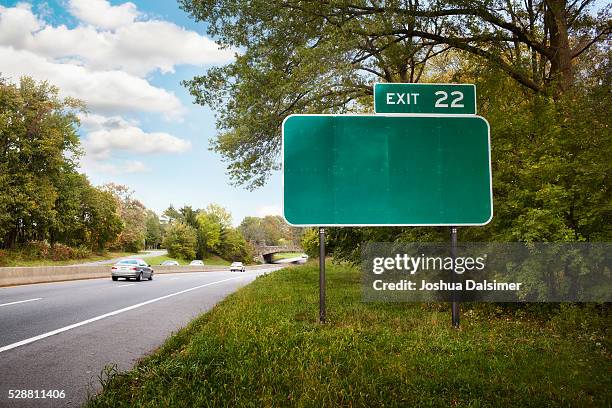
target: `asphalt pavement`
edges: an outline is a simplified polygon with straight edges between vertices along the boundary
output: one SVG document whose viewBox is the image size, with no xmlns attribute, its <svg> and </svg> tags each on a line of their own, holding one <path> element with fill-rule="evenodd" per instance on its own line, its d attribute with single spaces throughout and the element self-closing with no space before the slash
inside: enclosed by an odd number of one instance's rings
<svg viewBox="0 0 612 408">
<path fill-rule="evenodd" d="M 0 288 L 0 407 L 78 407 L 100 389 L 99 377 L 104 369 L 114 365 L 121 371 L 131 368 L 138 359 L 159 347 L 169 335 L 184 326 L 197 316 L 207 311 L 229 294 L 252 281 L 258 276 L 279 269 L 271 264 L 270 268 L 253 270 L 242 273 L 222 271 L 155 275 L 154 280 L 138 282 L 121 280 L 113 282 L 111 278 L 39 284 Z M 10 390 L 38 390 L 38 398 L 9 398 Z M 54 391 L 57 396 L 63 390 L 64 398 L 40 398 L 41 391 Z"/>
</svg>

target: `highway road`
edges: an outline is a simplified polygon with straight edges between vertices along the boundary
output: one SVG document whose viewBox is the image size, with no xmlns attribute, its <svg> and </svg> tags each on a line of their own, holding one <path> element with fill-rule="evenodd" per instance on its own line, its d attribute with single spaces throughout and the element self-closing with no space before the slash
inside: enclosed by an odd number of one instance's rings
<svg viewBox="0 0 612 408">
<path fill-rule="evenodd" d="M 0 288 L 0 407 L 33 407 L 80 406 L 90 394 L 96 393 L 100 388 L 98 377 L 106 365 L 116 364 L 119 370 L 128 370 L 141 357 L 159 347 L 169 335 L 185 325 L 198 315 L 207 311 L 229 294 L 254 280 L 257 276 L 276 270 L 281 266 L 270 265 L 267 269 L 249 270 L 243 273 L 220 271 L 155 275 L 152 281 L 113 281 L 109 278 L 17 286 Z M 65 398 L 9 399 L 9 390 L 40 390 L 64 390 Z"/>
</svg>

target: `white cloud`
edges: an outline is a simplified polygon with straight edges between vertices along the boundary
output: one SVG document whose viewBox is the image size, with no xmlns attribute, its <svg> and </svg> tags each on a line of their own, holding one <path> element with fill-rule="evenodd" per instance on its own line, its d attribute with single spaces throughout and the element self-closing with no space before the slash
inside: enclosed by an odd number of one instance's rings
<svg viewBox="0 0 612 408">
<path fill-rule="evenodd" d="M 135 4 L 129 2 L 116 6 L 111 6 L 109 2 L 104 0 L 69 0 L 69 12 L 81 21 L 101 28 L 112 29 L 131 24 L 140 14 L 137 9 Z"/>
<path fill-rule="evenodd" d="M 83 144 L 86 154 L 83 160 L 83 168 L 109 174 L 132 173 L 148 171 L 140 155 L 181 153 L 190 149 L 191 143 L 168 133 L 143 130 L 137 122 L 124 119 L 132 113 L 152 113 L 170 119 L 180 119 L 185 112 L 184 106 L 172 91 L 153 85 L 147 76 L 153 72 L 173 72 L 177 65 L 203 65 L 229 62 L 233 57 L 233 51 L 220 49 L 216 44 L 205 36 L 178 26 L 172 22 L 147 18 L 131 1 L 113 6 L 106 0 L 66 0 L 67 9 L 78 21 L 74 27 L 49 23 L 49 15 L 39 8 L 34 13 L 31 4 L 22 2 L 13 7 L 0 7 L 0 75 L 15 81 L 22 76 L 30 76 L 38 80 L 45 80 L 59 88 L 62 95 L 82 99 L 91 113 L 80 118 L 84 133 Z"/>
<path fill-rule="evenodd" d="M 12 45 L 17 48 L 23 48 L 29 46 L 31 39 L 31 33 L 40 29 L 42 24 L 32 12 L 31 8 L 28 4 L 20 3 L 17 6 L 10 8 L 0 6 L 0 44 Z"/>
<path fill-rule="evenodd" d="M 258 217 L 264 217 L 268 215 L 282 215 L 282 211 L 280 206 L 276 205 L 263 205 L 258 207 L 257 206 L 256 213 Z"/>
<path fill-rule="evenodd" d="M 127 121 L 117 116 L 107 118 L 100 115 L 93 115 L 81 119 L 83 126 L 90 131 L 83 142 L 88 157 L 94 160 L 101 160 L 109 158 L 114 151 L 127 152 L 141 154 L 164 153 L 181 153 L 187 151 L 191 146 L 191 142 L 163 132 L 154 132 L 148 133 L 139 128 L 136 123 Z"/>
<path fill-rule="evenodd" d="M 153 86 L 145 80 L 121 71 L 93 71 L 78 65 L 50 62 L 43 58 L 27 51 L 19 51 L 5 47 L 0 47 L 0 71 L 3 76 L 10 76 L 16 81 L 20 76 L 27 75 L 39 80 L 46 80 L 59 87 L 63 95 L 75 97 L 85 101 L 89 109 L 106 113 L 127 111 L 136 111 L 162 113 L 169 118 L 175 118 L 180 117 L 184 109 L 178 98 L 171 92 Z"/>
<path fill-rule="evenodd" d="M 158 20 L 134 21 L 138 13 L 134 6 L 122 8 L 131 2 L 114 7 L 109 5 L 107 1 L 71 0 L 70 5 L 72 12 L 84 23 L 72 28 L 62 25 L 57 26 L 47 25 L 36 17 L 28 5 L 22 4 L 13 8 L 0 8 L 0 45 L 9 46 L 21 50 L 26 50 L 56 61 L 64 61 L 69 60 L 93 70 L 121 70 L 140 77 L 144 77 L 157 69 L 163 73 L 172 72 L 178 64 L 204 65 L 230 62 L 234 54 L 233 50 L 221 50 L 215 42 L 196 32 L 187 30 L 171 22 Z M 116 20 L 116 26 L 112 27 L 103 22 L 96 22 L 96 18 L 113 20 L 101 12 L 94 13 L 95 9 L 105 7 L 124 16 Z"/>
</svg>

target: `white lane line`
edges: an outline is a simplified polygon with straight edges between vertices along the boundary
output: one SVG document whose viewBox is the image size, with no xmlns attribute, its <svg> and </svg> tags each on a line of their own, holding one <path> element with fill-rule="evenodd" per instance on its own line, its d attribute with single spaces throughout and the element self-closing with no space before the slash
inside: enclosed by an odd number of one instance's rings
<svg viewBox="0 0 612 408">
<path fill-rule="evenodd" d="M 136 284 L 132 283 L 130 284 L 125 284 L 117 286 L 118 287 L 125 287 L 134 285 Z"/>
<path fill-rule="evenodd" d="M 35 301 L 43 299 L 41 298 L 33 298 L 35 299 L 31 299 L 25 300 L 12 302 L 8 303 L 0 304 L 0 307 L 5 306 L 6 306 L 23 303 Z"/>
<path fill-rule="evenodd" d="M 52 336 L 64 332 L 99 320 L 142 307 L 155 302 L 182 294 L 205 287 L 232 280 L 241 278 L 243 276 L 226 279 L 205 284 L 180 291 L 156 298 L 121 309 L 111 312 L 64 327 L 36 336 L 14 343 L 1 347 L 0 348 L 0 353 Z"/>
</svg>

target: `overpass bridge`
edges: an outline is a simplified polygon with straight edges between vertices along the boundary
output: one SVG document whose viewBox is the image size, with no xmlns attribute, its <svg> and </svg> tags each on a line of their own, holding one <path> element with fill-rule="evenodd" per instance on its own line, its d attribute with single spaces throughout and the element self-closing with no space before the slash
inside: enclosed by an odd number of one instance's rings
<svg viewBox="0 0 612 408">
<path fill-rule="evenodd" d="M 260 261 L 267 263 L 272 263 L 273 255 L 277 253 L 290 252 L 298 252 L 302 253 L 303 249 L 301 247 L 292 244 L 292 245 L 277 246 L 259 245 L 253 245 L 255 250 L 255 258 Z"/>
</svg>

